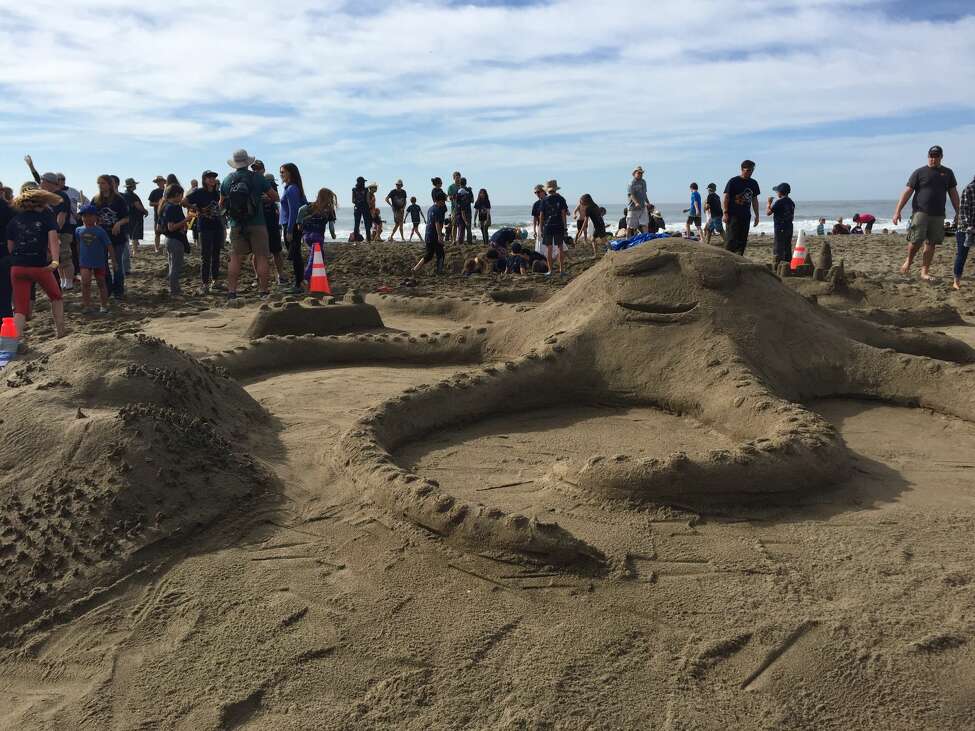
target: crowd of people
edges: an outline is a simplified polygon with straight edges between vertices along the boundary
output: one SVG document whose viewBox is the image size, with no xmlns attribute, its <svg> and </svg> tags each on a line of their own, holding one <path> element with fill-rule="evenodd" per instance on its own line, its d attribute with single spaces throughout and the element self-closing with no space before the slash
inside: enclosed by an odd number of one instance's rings
<svg viewBox="0 0 975 731">
<path fill-rule="evenodd" d="M 137 192 L 138 181 L 109 174 L 97 176 L 97 193 L 91 200 L 67 184 L 63 173 L 38 173 L 30 156 L 24 158 L 34 179 L 0 197 L 0 230 L 5 231 L 6 246 L 0 248 L 0 316 L 15 316 L 21 334 L 38 288 L 50 299 L 57 335 L 64 335 L 63 294 L 79 285 L 83 313 L 108 313 L 111 298 L 124 298 L 126 276 L 146 234 L 145 222 L 151 217 L 153 250 L 166 253 L 169 295 L 179 298 L 184 264 L 193 236 L 201 259 L 199 292 L 206 295 L 225 285 L 227 299 L 236 299 L 242 268 L 248 261 L 255 271 L 258 297 L 268 298 L 273 277 L 283 293 L 303 293 L 310 273 L 310 251 L 336 236 L 338 197 L 330 188 L 320 188 L 309 200 L 299 169 L 293 162 L 279 166 L 280 182 L 244 150 L 238 150 L 227 162 L 231 170 L 222 180 L 216 171 L 206 170 L 185 189 L 175 175 L 157 176 L 144 204 Z M 411 227 L 408 241 L 421 238 L 426 249 L 413 272 L 434 261 L 435 272 L 444 273 L 447 242 L 473 245 L 476 229 L 485 251 L 463 262 L 464 274 L 482 273 L 564 275 L 566 247 L 589 242 L 594 254 L 611 239 L 605 223 L 606 210 L 584 193 L 572 210 L 577 235 L 569 237 L 570 208 L 555 179 L 535 186 L 530 230 L 507 226 L 492 232 L 491 200 L 487 189 L 474 190 L 458 170 L 446 190 L 440 177 L 432 177 L 431 205 L 425 212 L 398 179 L 382 201 L 393 211 L 389 241 L 406 241 L 407 218 Z M 921 278 L 928 281 L 935 248 L 943 242 L 947 225 L 957 227 L 954 287 L 959 289 L 969 246 L 975 235 L 975 180 L 959 195 L 954 173 L 942 164 L 943 151 L 936 145 L 928 152 L 928 164 L 914 171 L 896 205 L 892 221 L 896 226 L 909 199 L 912 203 L 907 257 L 900 271 L 906 275 L 923 247 Z M 692 182 L 683 235 L 744 256 L 751 228 L 759 225 L 761 189 L 754 177 L 756 163 L 746 159 L 719 196 L 715 182 L 708 185 L 706 198 Z M 627 201 L 615 238 L 660 235 L 666 224 L 649 197 L 643 167 L 635 167 L 627 191 Z M 351 192 L 354 226 L 349 242 L 383 241 L 383 220 L 378 205 L 378 184 L 359 176 Z M 790 261 L 796 207 L 788 182 L 775 185 L 763 211 L 773 220 L 773 259 Z M 852 229 L 839 220 L 830 233 L 870 233 L 877 219 L 870 213 L 856 213 Z M 226 285 L 219 284 L 222 250 L 230 245 Z M 957 212 L 953 223 L 944 221 L 948 198 Z M 98 309 L 92 305 L 92 282 L 97 290 Z M 826 235 L 825 219 L 820 219 L 818 233 Z"/>
</svg>

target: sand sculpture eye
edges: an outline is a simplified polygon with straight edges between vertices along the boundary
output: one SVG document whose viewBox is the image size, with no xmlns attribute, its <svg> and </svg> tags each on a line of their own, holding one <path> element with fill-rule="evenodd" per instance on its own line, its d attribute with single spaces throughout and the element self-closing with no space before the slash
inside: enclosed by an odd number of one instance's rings
<svg viewBox="0 0 975 731">
<path fill-rule="evenodd" d="M 616 264 L 614 268 L 614 274 L 620 277 L 635 276 L 652 273 L 665 267 L 671 264 L 678 264 L 678 258 L 675 254 L 665 253 L 654 253 L 649 255 L 641 255 L 636 257 L 631 260 L 625 260 Z"/>
</svg>

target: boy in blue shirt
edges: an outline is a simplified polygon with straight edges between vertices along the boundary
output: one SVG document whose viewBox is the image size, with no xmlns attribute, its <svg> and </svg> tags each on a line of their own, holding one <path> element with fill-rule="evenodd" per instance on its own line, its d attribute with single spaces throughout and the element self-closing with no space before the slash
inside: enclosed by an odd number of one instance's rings
<svg viewBox="0 0 975 731">
<path fill-rule="evenodd" d="M 90 289 L 92 275 L 96 278 L 101 304 L 99 312 L 103 314 L 108 312 L 108 292 L 106 282 L 107 265 L 111 242 L 106 232 L 98 223 L 99 210 L 95 205 L 87 204 L 79 210 L 83 225 L 76 228 L 75 235 L 78 245 L 79 260 L 81 271 L 82 303 L 83 311 L 88 312 L 91 304 Z"/>
<path fill-rule="evenodd" d="M 702 199 L 697 182 L 691 182 L 690 187 L 691 192 L 690 199 L 690 207 L 687 212 L 688 216 L 685 227 L 685 238 L 691 238 L 691 233 L 690 227 L 693 222 L 696 229 L 698 240 L 703 239 L 702 224 Z"/>
</svg>

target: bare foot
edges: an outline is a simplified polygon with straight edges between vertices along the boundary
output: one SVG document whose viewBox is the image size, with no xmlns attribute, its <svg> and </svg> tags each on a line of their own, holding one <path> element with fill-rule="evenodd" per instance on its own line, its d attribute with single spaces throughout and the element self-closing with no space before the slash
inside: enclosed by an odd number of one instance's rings
<svg viewBox="0 0 975 731">
<path fill-rule="evenodd" d="M 920 279 L 927 282 L 933 280 L 933 279 L 928 273 L 922 272 L 921 276 L 920 274 Z"/>
<path fill-rule="evenodd" d="M 960 290 L 961 288 L 959 280 L 955 280 L 952 285 L 954 290 Z"/>
<path fill-rule="evenodd" d="M 910 267 L 910 262 L 905 262 L 900 268 L 900 273 L 906 275 L 909 273 Z"/>
</svg>

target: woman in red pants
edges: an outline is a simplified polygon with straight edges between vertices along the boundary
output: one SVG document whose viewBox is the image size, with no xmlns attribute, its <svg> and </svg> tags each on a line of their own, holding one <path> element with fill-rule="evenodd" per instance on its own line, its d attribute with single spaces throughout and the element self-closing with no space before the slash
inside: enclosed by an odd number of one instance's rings
<svg viewBox="0 0 975 731">
<path fill-rule="evenodd" d="M 55 274 L 58 270 L 60 244 L 57 224 L 51 207 L 59 204 L 60 200 L 57 195 L 38 189 L 29 189 L 13 200 L 13 207 L 16 213 L 8 224 L 5 232 L 8 251 L 10 255 L 10 274 L 13 291 L 15 320 L 19 334 L 23 337 L 25 324 L 31 313 L 30 291 L 32 283 L 36 283 L 46 294 L 51 303 L 56 332 L 59 338 L 65 336 L 63 299 Z"/>
</svg>

